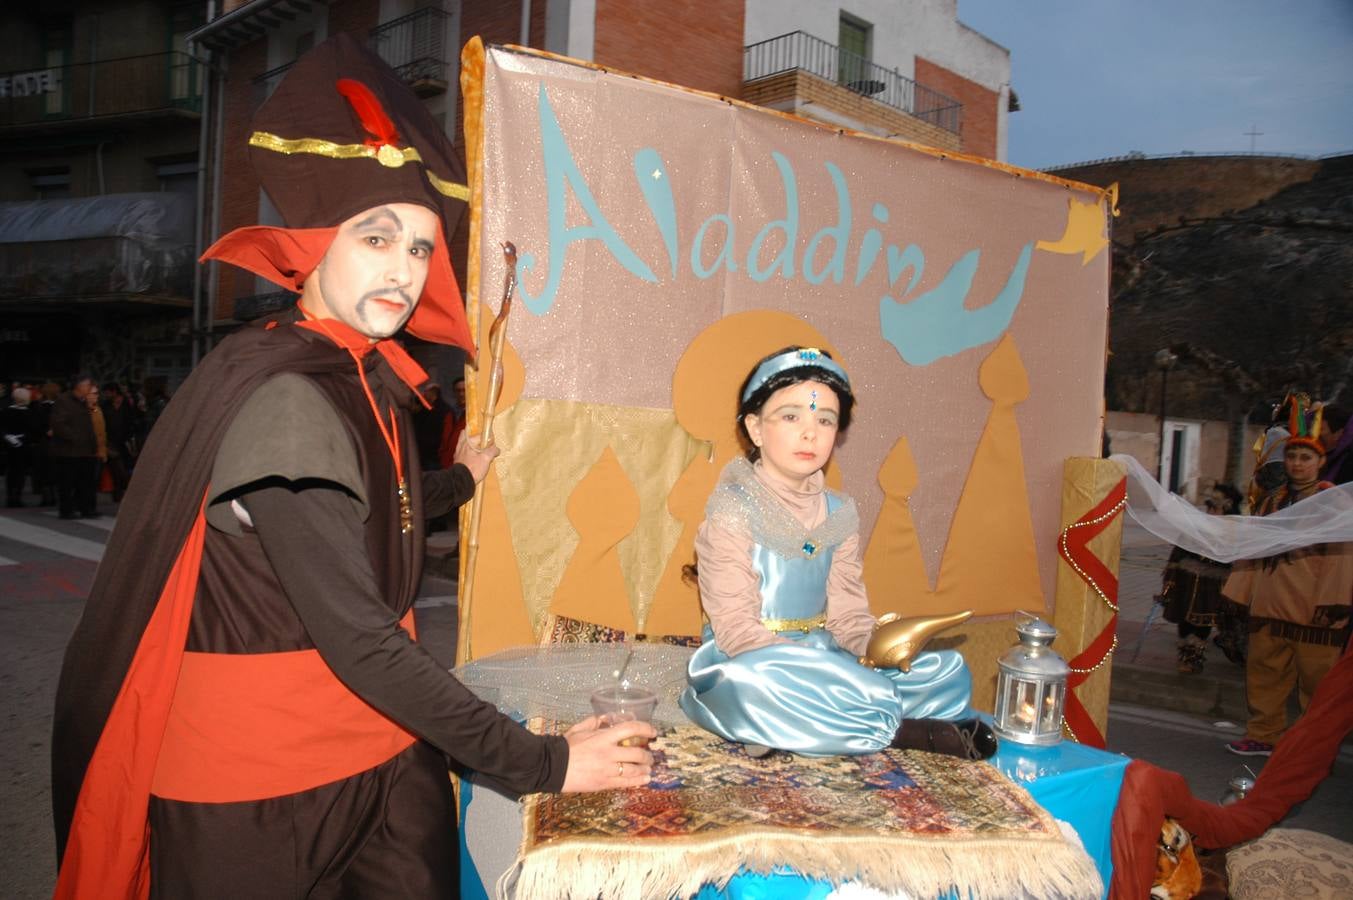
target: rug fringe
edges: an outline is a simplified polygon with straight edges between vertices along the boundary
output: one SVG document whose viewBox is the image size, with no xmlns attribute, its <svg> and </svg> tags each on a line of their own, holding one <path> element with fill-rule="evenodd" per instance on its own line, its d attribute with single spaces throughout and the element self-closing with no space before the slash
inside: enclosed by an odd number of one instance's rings
<svg viewBox="0 0 1353 900">
<path fill-rule="evenodd" d="M 1015 894 L 1068 898 L 1099 898 L 1103 886 L 1093 862 L 1082 850 L 1065 844 L 1014 839 L 983 839 L 966 846 L 951 839 L 891 838 L 886 842 L 862 842 L 860 836 L 796 835 L 742 832 L 714 841 L 665 840 L 660 844 L 643 841 L 573 841 L 533 848 L 497 884 L 498 897 L 592 900 L 597 897 L 690 897 L 708 882 L 722 888 L 740 867 L 766 873 L 788 864 L 807 877 L 839 883 L 854 881 L 886 891 L 903 891 L 916 896 L 934 896 L 950 890 L 971 900 L 995 900 Z"/>
</svg>

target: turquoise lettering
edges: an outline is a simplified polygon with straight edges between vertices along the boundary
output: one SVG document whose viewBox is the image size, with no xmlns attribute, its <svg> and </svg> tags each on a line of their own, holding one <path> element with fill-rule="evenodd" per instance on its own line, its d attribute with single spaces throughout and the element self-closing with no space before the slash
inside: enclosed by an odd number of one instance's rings
<svg viewBox="0 0 1353 900">
<path fill-rule="evenodd" d="M 787 279 L 794 278 L 793 256 L 797 239 L 799 215 L 797 185 L 792 167 L 787 159 L 777 151 L 771 154 L 780 174 L 785 196 L 786 214 L 784 219 L 770 221 L 759 232 L 749 248 L 746 260 L 746 272 L 755 282 L 765 282 L 778 267 L 781 271 L 781 276 Z M 756 264 L 763 244 L 772 231 L 777 229 L 783 231 L 785 236 L 785 243 L 776 256 L 764 270 Z"/>
<path fill-rule="evenodd" d="M 839 284 L 844 276 L 845 255 L 852 222 L 852 206 L 848 188 L 840 169 L 827 161 L 826 168 L 832 180 L 836 194 L 838 210 L 837 225 L 822 228 L 815 234 L 806 247 L 803 263 L 804 276 L 809 283 L 816 285 L 821 284 L 830 272 L 834 282 Z M 835 247 L 828 262 L 820 272 L 813 272 L 813 263 L 818 243 L 828 239 L 832 240 Z"/>
<path fill-rule="evenodd" d="M 854 284 L 859 285 L 872 267 L 882 246 L 882 236 L 878 229 L 871 227 L 862 239 L 860 253 L 857 263 L 857 269 Z M 881 223 L 887 223 L 889 219 L 889 210 L 881 203 L 874 203 L 871 212 L 874 218 Z"/>
<path fill-rule="evenodd" d="M 678 240 L 674 201 L 670 180 L 660 155 L 654 148 L 642 148 L 634 155 L 634 172 L 647 205 L 653 216 L 668 252 L 671 274 L 675 278 L 677 274 L 678 252 Z"/>
<path fill-rule="evenodd" d="M 738 271 L 732 255 L 732 248 L 734 236 L 734 225 L 728 214 L 716 214 L 709 217 L 700 227 L 691 246 L 690 262 L 693 273 L 701 279 L 706 279 L 719 269 L 721 262 L 728 272 Z M 701 260 L 704 239 L 709 226 L 715 222 L 722 222 L 725 227 L 724 241 L 717 255 L 709 267 L 705 267 Z"/>
<path fill-rule="evenodd" d="M 924 254 L 916 244 L 910 244 L 900 253 L 895 245 L 889 245 L 887 253 L 889 286 L 891 290 L 903 272 L 909 269 L 913 272 L 907 287 L 899 294 L 904 297 L 912 291 L 922 276 L 924 268 Z"/>
<path fill-rule="evenodd" d="M 529 311 L 537 315 L 546 314 L 555 301 L 560 283 L 568 244 L 576 241 L 593 239 L 600 240 L 616 261 L 632 274 L 648 282 L 657 282 L 657 277 L 614 230 L 602 212 L 571 154 L 542 81 L 539 91 L 538 108 L 546 185 L 549 259 L 544 285 L 538 294 L 532 295 L 527 285 L 526 275 L 535 268 L 535 258 L 529 251 L 520 255 L 517 267 L 519 290 Z M 566 220 L 566 189 L 570 189 L 591 224 L 568 227 Z"/>
</svg>

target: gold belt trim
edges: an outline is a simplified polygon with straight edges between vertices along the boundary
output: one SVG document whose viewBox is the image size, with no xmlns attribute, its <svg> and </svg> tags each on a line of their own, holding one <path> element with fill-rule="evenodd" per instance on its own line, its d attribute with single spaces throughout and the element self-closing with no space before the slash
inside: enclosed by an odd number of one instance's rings
<svg viewBox="0 0 1353 900">
<path fill-rule="evenodd" d="M 825 627 L 826 621 L 825 613 L 815 617 L 794 619 L 762 619 L 761 623 L 768 630 L 774 633 L 797 631 L 805 633 Z"/>
<path fill-rule="evenodd" d="M 340 144 L 326 140 L 311 138 L 286 139 L 270 133 L 260 131 L 252 134 L 249 140 L 251 146 L 284 154 L 306 153 L 337 159 L 372 158 L 385 167 L 398 168 L 410 162 L 423 162 L 418 150 L 414 146 L 401 149 L 388 145 L 374 147 L 364 144 Z M 425 167 L 424 171 L 431 185 L 441 194 L 466 201 L 470 198 L 468 186 L 439 178 Z"/>
</svg>

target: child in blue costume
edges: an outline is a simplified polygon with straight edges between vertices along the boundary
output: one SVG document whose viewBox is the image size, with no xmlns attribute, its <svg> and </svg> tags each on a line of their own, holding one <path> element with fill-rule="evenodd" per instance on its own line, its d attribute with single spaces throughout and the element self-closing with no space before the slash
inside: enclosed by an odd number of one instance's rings
<svg viewBox="0 0 1353 900">
<path fill-rule="evenodd" d="M 970 706 L 971 675 L 957 651 L 918 654 L 909 671 L 869 668 L 858 663 L 875 625 L 863 586 L 858 514 L 852 498 L 825 490 L 823 472 L 839 435 L 849 425 L 854 399 L 846 372 L 824 351 L 792 346 L 764 358 L 742 385 L 738 418 L 742 435 L 750 444 L 746 459 L 737 458 L 723 470 L 696 538 L 697 572 L 702 605 L 708 619 L 701 646 L 691 659 L 681 705 L 691 721 L 728 740 L 744 743 L 755 756 L 776 749 L 813 756 L 873 753 L 889 746 L 923 749 L 976 759 L 992 755 L 996 743 L 989 727 L 975 717 Z"/>
</svg>

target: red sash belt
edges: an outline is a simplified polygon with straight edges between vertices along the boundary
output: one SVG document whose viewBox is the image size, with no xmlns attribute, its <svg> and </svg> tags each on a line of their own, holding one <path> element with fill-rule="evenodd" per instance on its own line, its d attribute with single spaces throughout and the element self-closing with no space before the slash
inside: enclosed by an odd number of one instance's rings
<svg viewBox="0 0 1353 900">
<path fill-rule="evenodd" d="M 339 681 L 315 650 L 258 654 L 185 653 L 150 793 L 165 799 L 196 802 L 236 802 L 288 795 L 342 779 L 383 763 L 409 747 L 417 738 L 363 701 Z M 413 634 L 412 611 L 400 624 Z"/>
</svg>

